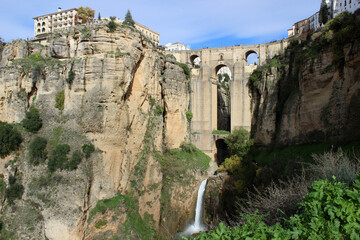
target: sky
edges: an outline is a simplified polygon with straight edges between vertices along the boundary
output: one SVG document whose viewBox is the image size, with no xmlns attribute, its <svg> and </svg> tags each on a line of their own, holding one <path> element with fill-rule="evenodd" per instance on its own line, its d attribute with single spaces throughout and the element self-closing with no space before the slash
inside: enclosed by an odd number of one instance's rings
<svg viewBox="0 0 360 240">
<path fill-rule="evenodd" d="M 183 43 L 193 49 L 212 47 L 230 46 L 242 44 L 252 44 L 263 43 L 286 38 L 288 29 L 296 22 L 310 16 L 320 9 L 321 0 L 304 0 L 300 1 L 290 0 L 174 0 L 161 1 L 154 0 L 63 0 L 0 0 L 0 37 L 7 41 L 21 38 L 25 39 L 34 37 L 33 28 L 33 17 L 55 12 L 60 7 L 65 10 L 82 6 L 88 6 L 96 11 L 95 18 L 100 13 L 102 17 L 115 16 L 123 20 L 128 8 L 131 12 L 134 20 L 146 26 L 160 34 L 160 44 L 179 42 Z"/>
</svg>

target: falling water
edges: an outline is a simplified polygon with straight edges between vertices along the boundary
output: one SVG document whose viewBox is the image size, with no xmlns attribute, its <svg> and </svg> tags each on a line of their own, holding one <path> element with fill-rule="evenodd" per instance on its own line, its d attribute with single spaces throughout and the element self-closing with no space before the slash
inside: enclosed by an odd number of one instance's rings
<svg viewBox="0 0 360 240">
<path fill-rule="evenodd" d="M 196 207 L 195 212 L 195 222 L 186 228 L 184 232 L 182 233 L 185 235 L 190 235 L 206 230 L 206 226 L 203 224 L 202 219 L 202 213 L 203 197 L 207 180 L 206 178 L 200 185 L 198 192 L 197 199 Z"/>
</svg>

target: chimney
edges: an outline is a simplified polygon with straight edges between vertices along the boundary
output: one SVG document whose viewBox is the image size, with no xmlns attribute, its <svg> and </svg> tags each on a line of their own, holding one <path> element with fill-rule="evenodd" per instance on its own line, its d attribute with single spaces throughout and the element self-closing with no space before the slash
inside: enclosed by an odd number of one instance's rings
<svg viewBox="0 0 360 240">
<path fill-rule="evenodd" d="M 62 11 L 61 7 L 58 7 L 58 12 L 61 12 Z"/>
</svg>

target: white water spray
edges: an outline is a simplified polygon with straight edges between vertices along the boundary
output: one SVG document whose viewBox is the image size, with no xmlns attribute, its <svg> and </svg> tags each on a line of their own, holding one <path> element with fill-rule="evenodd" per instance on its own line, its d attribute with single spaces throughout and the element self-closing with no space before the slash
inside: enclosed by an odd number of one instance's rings
<svg viewBox="0 0 360 240">
<path fill-rule="evenodd" d="M 199 232 L 204 231 L 207 229 L 205 225 L 203 224 L 202 219 L 202 213 L 203 197 L 207 180 L 206 178 L 200 185 L 198 192 L 197 199 L 196 207 L 195 212 L 195 222 L 186 228 L 184 232 L 182 232 L 186 235 L 191 235 Z"/>
</svg>

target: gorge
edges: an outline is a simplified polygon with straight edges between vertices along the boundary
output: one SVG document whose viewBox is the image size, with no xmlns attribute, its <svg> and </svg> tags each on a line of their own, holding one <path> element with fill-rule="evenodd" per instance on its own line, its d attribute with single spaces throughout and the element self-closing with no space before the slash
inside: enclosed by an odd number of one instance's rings
<svg viewBox="0 0 360 240">
<path fill-rule="evenodd" d="M 228 212 L 234 212 L 234 200 L 239 189 L 245 190 L 250 179 L 261 183 L 266 167 L 255 161 L 250 167 L 232 158 L 242 179 L 218 165 L 224 161 L 216 162 L 218 155 L 230 157 L 224 144 L 228 134 L 213 133 L 218 127 L 217 103 L 213 104 L 218 96 L 216 74 L 219 66 L 230 66 L 232 79 L 229 85 L 231 108 L 230 131 L 241 127 L 250 129 L 256 150 L 267 150 L 302 144 L 318 144 L 328 141 L 330 145 L 359 141 L 360 70 L 359 17 L 344 16 L 346 22 L 341 28 L 336 20 L 304 41 L 293 39 L 258 45 L 199 50 L 167 55 L 139 32 L 127 26 L 120 26 L 113 32 L 101 25 L 80 26 L 50 37 L 47 44 L 39 44 L 31 41 L 17 40 L 6 44 L 0 55 L 0 121 L 8 123 L 21 134 L 22 143 L 18 149 L 0 159 L 1 239 L 170 239 L 193 219 L 198 187 L 204 187 L 204 219 L 206 224 L 216 227 L 220 221 L 226 221 Z M 45 139 L 44 158 L 33 159 L 32 144 L 38 137 Z M 24 126 L 24 119 L 29 119 L 37 110 L 42 122 L 40 128 L 31 132 Z M 260 67 L 244 65 L 243 57 L 257 49 Z M 19 195 L 5 194 L 15 185 Z M 194 65 L 192 59 L 201 56 L 200 67 Z"/>
</svg>

